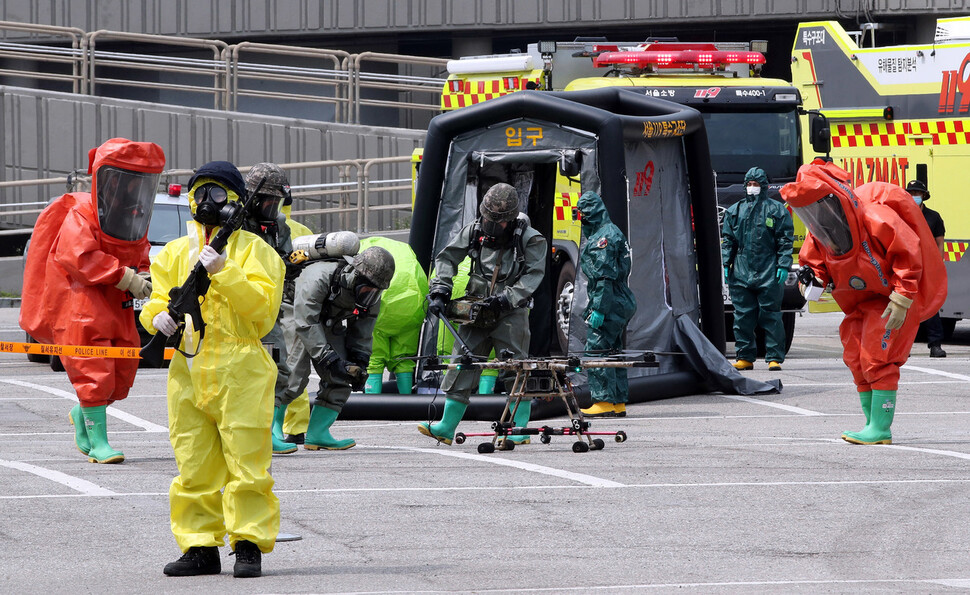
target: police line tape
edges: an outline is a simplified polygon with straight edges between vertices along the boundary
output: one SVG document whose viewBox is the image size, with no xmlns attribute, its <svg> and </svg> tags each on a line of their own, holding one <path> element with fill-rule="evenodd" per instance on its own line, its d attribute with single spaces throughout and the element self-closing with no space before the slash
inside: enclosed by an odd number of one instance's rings
<svg viewBox="0 0 970 595">
<path fill-rule="evenodd" d="M 82 346 L 0 341 L 0 352 L 5 352 L 63 357 L 94 357 L 118 359 L 141 359 L 140 348 L 130 347 Z M 164 358 L 172 359 L 175 349 L 171 348 L 166 348 Z"/>
</svg>

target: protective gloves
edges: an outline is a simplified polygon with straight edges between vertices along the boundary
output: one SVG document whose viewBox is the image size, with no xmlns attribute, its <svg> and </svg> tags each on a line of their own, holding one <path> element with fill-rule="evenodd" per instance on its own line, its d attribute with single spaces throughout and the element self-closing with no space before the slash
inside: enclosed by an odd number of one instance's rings
<svg viewBox="0 0 970 595">
<path fill-rule="evenodd" d="M 724 278 L 725 282 L 728 282 L 729 278 L 729 269 L 728 265 L 723 267 L 724 273 Z"/>
<path fill-rule="evenodd" d="M 178 326 L 167 310 L 163 310 L 152 319 L 152 326 L 167 337 L 172 336 L 177 330 Z"/>
<path fill-rule="evenodd" d="M 212 275 L 221 271 L 225 264 L 226 260 L 226 253 L 217 253 L 211 246 L 207 245 L 200 251 L 199 259 L 209 274 Z"/>
<path fill-rule="evenodd" d="M 605 317 L 604 314 L 596 310 L 592 310 L 587 320 L 588 326 L 596 330 L 602 326 Z"/>
<path fill-rule="evenodd" d="M 784 284 L 788 277 L 788 269 L 780 267 L 776 271 L 776 280 L 778 284 Z"/>
<path fill-rule="evenodd" d="M 362 351 L 348 350 L 348 360 L 354 364 L 362 368 L 367 368 L 370 359 L 370 355 Z"/>
<path fill-rule="evenodd" d="M 335 380 L 349 384 L 357 390 L 361 389 L 366 381 L 366 372 L 363 368 L 344 359 L 334 352 L 332 350 L 320 360 L 320 367 L 326 368 L 330 373 L 331 377 Z"/>
<path fill-rule="evenodd" d="M 885 327 L 888 330 L 895 330 L 900 328 L 904 323 L 909 307 L 913 304 L 913 299 L 907 298 L 893 291 L 889 297 L 889 302 L 881 317 L 882 318 L 888 318 Z"/>
<path fill-rule="evenodd" d="M 428 308 L 428 312 L 433 315 L 440 316 L 444 315 L 448 304 L 448 296 L 440 292 L 430 292 L 427 298 L 429 303 Z"/>
<path fill-rule="evenodd" d="M 148 278 L 148 273 L 136 273 L 134 269 L 125 266 L 123 276 L 115 287 L 120 290 L 124 291 L 128 291 L 137 299 L 141 299 L 148 298 L 151 294 L 152 288 L 150 280 Z"/>
<path fill-rule="evenodd" d="M 512 305 L 504 293 L 496 295 L 490 296 L 482 300 L 482 307 L 495 313 L 498 314 L 512 309 Z"/>
</svg>

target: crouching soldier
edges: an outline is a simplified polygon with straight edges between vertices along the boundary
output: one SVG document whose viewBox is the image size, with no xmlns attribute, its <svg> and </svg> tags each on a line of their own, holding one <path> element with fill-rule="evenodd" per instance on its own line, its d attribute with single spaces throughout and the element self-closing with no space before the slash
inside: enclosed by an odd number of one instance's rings
<svg viewBox="0 0 970 595">
<path fill-rule="evenodd" d="M 321 379 L 312 409 L 304 444 L 306 450 L 345 450 L 356 445 L 353 439 L 336 440 L 329 431 L 352 391 L 362 389 L 367 377 L 367 369 L 372 349 L 372 335 L 379 310 L 382 291 L 388 288 L 395 269 L 393 257 L 385 248 L 373 246 L 343 260 L 321 260 L 308 265 L 297 278 L 294 299 L 294 321 L 297 335 L 305 349 L 295 349 L 288 361 L 291 371 L 290 381 L 281 402 L 284 408 L 307 387 L 310 362 Z"/>
</svg>

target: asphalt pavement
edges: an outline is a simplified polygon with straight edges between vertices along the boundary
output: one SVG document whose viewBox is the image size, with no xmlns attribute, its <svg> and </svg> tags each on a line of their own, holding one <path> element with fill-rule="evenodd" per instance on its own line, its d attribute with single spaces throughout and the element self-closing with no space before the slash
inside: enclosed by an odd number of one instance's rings
<svg viewBox="0 0 970 595">
<path fill-rule="evenodd" d="M 274 457 L 272 471 L 282 509 L 282 532 L 301 535 L 264 556 L 262 579 L 233 579 L 228 548 L 222 549 L 222 575 L 173 579 L 162 574 L 162 566 L 180 555 L 169 528 L 168 486 L 177 472 L 167 433 L 165 370 L 140 370 L 129 398 L 109 410 L 109 438 L 127 457 L 122 465 L 94 465 L 75 449 L 67 412 L 76 400 L 66 375 L 11 353 L 0 353 L 0 588 L 2 593 L 573 593 L 821 593 L 872 592 L 948 593 L 970 590 L 970 322 L 960 323 L 946 359 L 930 359 L 925 344 L 917 344 L 902 374 L 892 446 L 856 446 L 838 439 L 842 431 L 862 428 L 863 419 L 836 333 L 841 314 L 809 314 L 798 319 L 794 344 L 781 373 L 769 373 L 760 360 L 750 375 L 758 379 L 781 378 L 785 388 L 781 394 L 754 397 L 702 394 L 630 406 L 628 418 L 594 421 L 593 430 L 624 430 L 630 439 L 592 452 L 573 454 L 568 436 L 487 455 L 477 454 L 475 438 L 462 445 L 440 446 L 417 432 L 415 422 L 336 422 L 334 435 L 355 438 L 359 446 L 344 452 L 306 452 Z M 0 309 L 0 341 L 22 341 L 15 308 Z M 488 431 L 487 422 L 466 422 L 461 431 Z"/>
</svg>

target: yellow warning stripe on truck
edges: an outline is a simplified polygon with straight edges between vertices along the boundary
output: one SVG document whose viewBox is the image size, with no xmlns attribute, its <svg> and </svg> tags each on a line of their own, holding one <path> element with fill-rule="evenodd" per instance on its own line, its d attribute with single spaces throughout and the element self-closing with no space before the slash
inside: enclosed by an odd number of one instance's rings
<svg viewBox="0 0 970 595">
<path fill-rule="evenodd" d="M 65 357 L 94 357 L 120 359 L 140 359 L 140 348 L 95 346 L 60 345 L 19 342 L 0 341 L 0 352 L 4 352 Z M 165 348 L 165 359 L 171 359 L 174 352 L 173 348 Z"/>
<path fill-rule="evenodd" d="M 529 88 L 529 83 L 532 83 L 532 88 L 541 88 L 542 71 L 531 71 L 538 74 L 519 76 L 500 76 L 496 78 L 484 79 L 467 79 L 453 78 L 448 80 L 445 84 L 441 99 L 441 110 L 446 111 L 465 107 Z"/>
<path fill-rule="evenodd" d="M 559 197 L 555 197 L 555 219 L 558 221 L 571 221 L 572 217 L 572 208 L 578 203 L 579 193 L 561 193 Z"/>
<path fill-rule="evenodd" d="M 970 240 L 944 240 L 944 262 L 956 262 L 960 261 L 965 252 L 970 245 Z"/>
<path fill-rule="evenodd" d="M 888 147 L 958 145 L 970 144 L 970 120 L 948 119 L 944 120 L 897 122 L 873 122 L 849 124 L 831 124 L 832 149 L 852 147 Z"/>
</svg>

